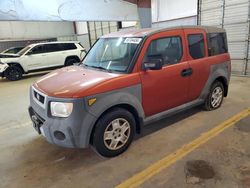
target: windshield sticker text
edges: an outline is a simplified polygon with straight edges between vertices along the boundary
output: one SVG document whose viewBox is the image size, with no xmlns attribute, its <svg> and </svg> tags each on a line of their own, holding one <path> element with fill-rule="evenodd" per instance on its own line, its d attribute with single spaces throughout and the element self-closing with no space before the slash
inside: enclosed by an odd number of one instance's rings
<svg viewBox="0 0 250 188">
<path fill-rule="evenodd" d="M 124 43 L 139 44 L 142 39 L 140 38 L 127 38 L 124 40 Z"/>
</svg>

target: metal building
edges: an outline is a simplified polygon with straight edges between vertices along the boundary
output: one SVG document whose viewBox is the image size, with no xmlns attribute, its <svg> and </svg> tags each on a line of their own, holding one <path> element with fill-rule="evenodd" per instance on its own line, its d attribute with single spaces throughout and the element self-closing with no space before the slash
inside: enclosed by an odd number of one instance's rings
<svg viewBox="0 0 250 188">
<path fill-rule="evenodd" d="M 227 32 L 227 38 L 230 52 L 232 60 L 232 73 L 239 75 L 250 75 L 250 61 L 249 38 L 250 34 L 249 29 L 249 15 L 250 7 L 249 9 L 250 2 L 247 0 L 199 0 L 198 5 L 198 24 L 203 25 L 207 25 L 221 27 L 225 28 Z"/>
</svg>

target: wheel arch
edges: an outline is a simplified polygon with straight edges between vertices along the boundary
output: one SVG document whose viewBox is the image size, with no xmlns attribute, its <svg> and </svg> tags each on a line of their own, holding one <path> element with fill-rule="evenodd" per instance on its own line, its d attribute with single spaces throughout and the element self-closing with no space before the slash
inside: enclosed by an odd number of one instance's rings
<svg viewBox="0 0 250 188">
<path fill-rule="evenodd" d="M 226 97 L 228 93 L 228 87 L 230 78 L 230 74 L 229 73 L 225 67 L 227 66 L 227 63 L 225 63 L 223 64 L 215 65 L 211 67 L 210 75 L 209 76 L 199 98 L 205 100 L 208 95 L 209 95 L 210 89 L 213 84 L 215 81 L 219 81 L 223 84 L 224 88 L 224 97 Z"/>
<path fill-rule="evenodd" d="M 224 96 L 225 98 L 228 94 L 228 83 L 227 79 L 223 76 L 220 76 L 216 78 L 213 83 L 217 81 L 221 82 L 223 84 L 224 90 Z"/>
<path fill-rule="evenodd" d="M 140 118 L 140 116 L 137 109 L 133 105 L 126 103 L 119 103 L 121 104 L 117 104 L 110 107 L 104 110 L 101 114 L 96 120 L 93 127 L 92 127 L 89 143 L 92 143 L 93 136 L 96 126 L 97 123 L 100 118 L 110 111 L 115 108 L 120 108 L 124 109 L 128 111 L 134 116 L 136 123 L 136 133 L 139 134 L 141 133 L 141 127 L 143 123 L 143 120 L 141 116 Z"/>
<path fill-rule="evenodd" d="M 19 63 L 15 62 L 9 62 L 11 63 L 6 63 L 11 67 L 12 66 L 16 66 L 20 68 L 21 69 L 23 74 L 25 73 L 24 69 L 23 68 Z"/>
<path fill-rule="evenodd" d="M 67 56 L 65 59 L 64 65 L 68 59 L 75 59 L 80 62 L 80 58 L 76 55 L 69 55 L 71 56 Z"/>
</svg>

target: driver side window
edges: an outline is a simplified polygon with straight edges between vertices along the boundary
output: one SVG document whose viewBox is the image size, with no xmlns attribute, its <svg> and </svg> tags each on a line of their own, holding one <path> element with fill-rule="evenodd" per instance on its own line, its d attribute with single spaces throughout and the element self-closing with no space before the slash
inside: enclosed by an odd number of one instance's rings
<svg viewBox="0 0 250 188">
<path fill-rule="evenodd" d="M 26 54 L 31 55 L 43 53 L 45 53 L 45 50 L 44 45 L 39 45 L 34 47 Z"/>
<path fill-rule="evenodd" d="M 144 57 L 144 61 L 147 61 L 152 58 L 158 58 L 162 59 L 164 67 L 165 65 L 169 65 L 179 63 L 182 57 L 182 46 L 181 37 L 177 36 L 172 36 L 174 37 L 167 37 L 154 40 L 151 42 L 147 50 L 146 56 Z"/>
</svg>

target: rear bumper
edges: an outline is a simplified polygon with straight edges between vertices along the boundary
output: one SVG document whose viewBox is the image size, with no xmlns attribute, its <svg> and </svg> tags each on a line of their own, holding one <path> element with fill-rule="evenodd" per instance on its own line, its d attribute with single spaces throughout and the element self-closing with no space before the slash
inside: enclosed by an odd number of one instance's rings
<svg viewBox="0 0 250 188">
<path fill-rule="evenodd" d="M 69 99 L 55 98 L 47 97 L 46 102 L 44 108 L 36 102 L 33 97 L 31 92 L 30 102 L 29 113 L 31 119 L 33 123 L 33 126 L 38 133 L 43 135 L 47 141 L 53 144 L 64 147 L 73 148 L 85 148 L 89 146 L 90 137 L 96 118 L 88 112 L 84 110 L 84 99 Z M 50 116 L 50 111 L 48 107 L 51 101 L 72 102 L 73 104 L 74 108 L 70 116 L 66 118 L 59 118 Z"/>
</svg>

